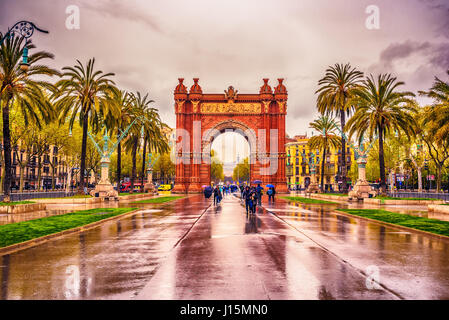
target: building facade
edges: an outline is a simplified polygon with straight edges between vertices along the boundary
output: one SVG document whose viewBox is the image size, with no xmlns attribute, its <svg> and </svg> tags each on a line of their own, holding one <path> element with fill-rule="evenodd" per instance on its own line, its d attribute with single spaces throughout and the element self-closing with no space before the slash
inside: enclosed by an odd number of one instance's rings
<svg viewBox="0 0 449 320">
<path fill-rule="evenodd" d="M 311 181 L 309 164 L 309 160 L 312 151 L 315 154 L 317 181 L 321 186 L 321 172 L 322 150 L 311 150 L 308 145 L 309 138 L 305 135 L 298 135 L 292 138 L 287 137 L 285 146 L 287 158 L 286 170 L 287 182 L 290 190 L 297 190 L 307 188 Z M 343 160 L 341 156 L 341 149 L 335 150 L 332 148 L 326 151 L 326 156 L 324 170 L 324 180 L 325 190 L 330 191 L 339 191 L 343 182 L 341 178 L 340 166 Z M 347 145 L 346 156 L 346 165 L 348 173 L 354 160 L 354 151 Z M 348 184 L 350 184 L 349 177 Z"/>
</svg>

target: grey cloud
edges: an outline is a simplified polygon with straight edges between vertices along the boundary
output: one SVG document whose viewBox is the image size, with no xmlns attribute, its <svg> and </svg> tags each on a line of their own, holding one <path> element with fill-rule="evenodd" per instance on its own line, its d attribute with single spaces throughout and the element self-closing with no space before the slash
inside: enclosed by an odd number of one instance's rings
<svg viewBox="0 0 449 320">
<path fill-rule="evenodd" d="M 163 33 L 163 32 L 156 20 L 156 18 L 146 13 L 145 14 L 145 10 L 139 9 L 136 5 L 130 4 L 130 1 L 110 0 L 99 0 L 91 1 L 82 1 L 81 5 L 86 8 L 101 14 L 105 15 L 119 19 L 123 19 L 136 22 L 141 22 L 148 26 L 156 32 Z"/>
</svg>

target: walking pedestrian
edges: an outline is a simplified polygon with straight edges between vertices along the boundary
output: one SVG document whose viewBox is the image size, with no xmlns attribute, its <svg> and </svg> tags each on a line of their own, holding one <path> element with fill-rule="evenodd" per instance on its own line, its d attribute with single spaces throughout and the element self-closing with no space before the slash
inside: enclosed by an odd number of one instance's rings
<svg viewBox="0 0 449 320">
<path fill-rule="evenodd" d="M 261 201 L 263 192 L 263 188 L 262 188 L 259 183 L 256 189 L 257 203 L 260 207 L 261 205 Z"/>
<path fill-rule="evenodd" d="M 214 205 L 217 205 L 219 202 L 219 190 L 217 186 L 215 186 L 213 190 L 214 200 Z"/>
<path fill-rule="evenodd" d="M 250 208 L 250 194 L 251 194 L 249 186 L 248 187 L 247 185 L 242 194 L 242 198 L 245 202 L 246 215 L 248 216 Z"/>
</svg>

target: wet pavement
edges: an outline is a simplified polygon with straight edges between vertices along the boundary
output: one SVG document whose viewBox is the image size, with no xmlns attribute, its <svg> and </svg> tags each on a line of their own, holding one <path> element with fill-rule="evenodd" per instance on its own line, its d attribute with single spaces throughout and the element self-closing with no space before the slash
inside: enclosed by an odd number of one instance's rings
<svg viewBox="0 0 449 320">
<path fill-rule="evenodd" d="M 67 236 L 35 247 L 0 257 L 0 299 L 7 299 L 411 299 L 449 299 L 449 242 L 412 232 L 407 232 L 335 213 L 336 206 L 347 207 L 347 204 L 331 205 L 306 205 L 281 201 L 259 208 L 256 217 L 247 218 L 239 200 L 231 195 L 225 198 L 220 206 L 215 207 L 199 195 L 161 205 L 139 205 L 140 211 L 133 215 L 106 223 L 100 227 L 80 234 Z M 372 282 L 373 275 L 379 282 Z M 416 209 L 418 215 L 421 208 Z"/>
</svg>

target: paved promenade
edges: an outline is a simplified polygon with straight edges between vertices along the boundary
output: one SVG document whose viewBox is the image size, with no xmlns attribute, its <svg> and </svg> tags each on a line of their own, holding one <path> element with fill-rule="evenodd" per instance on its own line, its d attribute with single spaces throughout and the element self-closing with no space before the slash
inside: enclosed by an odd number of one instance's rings
<svg viewBox="0 0 449 320">
<path fill-rule="evenodd" d="M 336 205 L 301 205 L 279 200 L 274 204 L 264 203 L 255 217 L 247 218 L 239 199 L 230 195 L 216 208 L 200 196 L 194 196 L 163 205 L 143 205 L 136 214 L 77 235 L 72 235 L 32 248 L 0 257 L 1 299 L 449 299 L 449 242 L 411 232 L 407 232 L 335 213 Z"/>
</svg>

